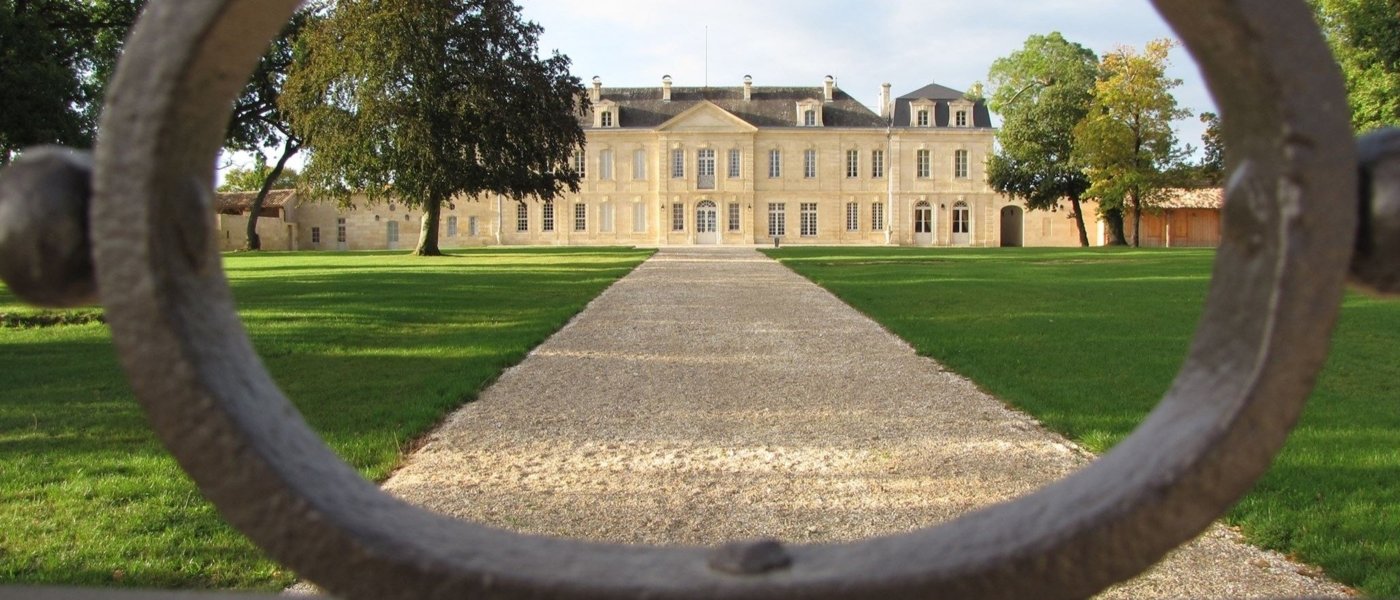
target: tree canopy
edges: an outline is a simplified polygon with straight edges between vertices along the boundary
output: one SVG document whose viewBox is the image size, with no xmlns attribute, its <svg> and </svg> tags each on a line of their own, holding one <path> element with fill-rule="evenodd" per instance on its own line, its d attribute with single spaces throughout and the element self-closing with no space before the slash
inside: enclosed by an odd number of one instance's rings
<svg viewBox="0 0 1400 600">
<path fill-rule="evenodd" d="M 1324 32 L 1341 67 L 1347 83 L 1353 126 L 1359 132 L 1400 124 L 1400 0 L 1310 0 Z"/>
<path fill-rule="evenodd" d="M 537 42 L 541 27 L 520 17 L 520 9 L 508 0 L 338 0 L 305 32 L 301 59 L 294 64 L 281 99 L 296 135 L 304 140 L 309 156 L 302 174 L 302 186 L 312 198 L 328 198 L 347 204 L 354 193 L 364 193 L 370 202 L 393 200 L 424 208 L 423 225 L 416 254 L 438 254 L 438 221 L 442 203 L 458 195 L 503 194 L 520 201 L 532 196 L 547 200 L 566 190 L 577 191 L 579 179 L 569 160 L 583 148 L 585 137 L 577 119 L 589 102 L 577 77 L 569 75 L 569 59 L 557 52 L 547 58 L 538 57 Z"/>
<path fill-rule="evenodd" d="M 218 191 L 225 192 L 238 192 L 261 191 L 265 189 L 290 189 L 296 187 L 300 178 L 297 169 L 285 167 L 274 176 L 272 167 L 268 165 L 265 157 L 260 153 L 253 153 L 254 163 L 248 167 L 234 167 L 223 173 L 223 183 L 219 186 Z M 260 203 L 249 214 L 258 214 L 261 209 Z"/>
<path fill-rule="evenodd" d="M 994 88 L 988 107 L 1002 115 L 1003 123 L 997 134 L 999 150 L 989 161 L 989 183 L 999 191 L 1023 200 L 1031 210 L 1056 210 L 1062 197 L 1070 199 L 1082 246 L 1089 246 L 1089 241 L 1082 214 L 1081 200 L 1090 183 L 1074 154 L 1074 127 L 1088 114 L 1098 71 L 1097 59 L 1090 49 L 1066 40 L 1058 31 L 1045 35 L 1031 35 L 1021 49 L 992 63 L 988 80 Z"/>
<path fill-rule="evenodd" d="M 1177 183 L 1178 166 L 1184 156 L 1178 145 L 1172 121 L 1190 116 L 1190 112 L 1180 108 L 1170 91 L 1181 84 L 1181 80 L 1167 77 L 1166 72 L 1170 50 L 1176 45 L 1170 39 L 1148 41 L 1142 53 L 1123 45 L 1102 57 L 1093 101 L 1087 116 L 1074 130 L 1076 159 L 1084 166 L 1091 182 L 1088 194 L 1098 199 L 1100 210 L 1105 212 L 1116 243 L 1123 243 L 1121 212 L 1115 217 L 1111 211 L 1127 208 L 1132 211 L 1134 222 L 1133 246 L 1140 244 L 1141 215 L 1165 189 Z"/>
<path fill-rule="evenodd" d="M 8 164 L 14 153 L 25 147 L 42 144 L 60 144 L 75 147 L 87 147 L 92 143 L 106 85 L 127 32 L 144 4 L 143 0 L 0 0 L 0 108 L 0 165 Z"/>
</svg>

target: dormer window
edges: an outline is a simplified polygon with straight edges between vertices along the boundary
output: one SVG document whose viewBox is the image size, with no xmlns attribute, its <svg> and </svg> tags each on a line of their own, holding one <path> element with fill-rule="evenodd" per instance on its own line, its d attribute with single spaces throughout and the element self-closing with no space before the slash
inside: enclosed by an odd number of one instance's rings
<svg viewBox="0 0 1400 600">
<path fill-rule="evenodd" d="M 594 103 L 594 110 L 593 127 L 598 128 L 616 128 L 619 124 L 619 105 L 614 101 L 605 99 Z"/>
<path fill-rule="evenodd" d="M 795 125 L 802 127 L 819 127 L 823 126 L 822 101 L 814 98 L 799 101 L 796 106 L 796 121 Z"/>
<path fill-rule="evenodd" d="M 952 126 L 960 128 L 972 127 L 972 112 L 975 106 L 973 102 L 965 98 L 954 100 L 949 103 L 950 114 L 952 115 L 951 122 Z"/>
<path fill-rule="evenodd" d="M 601 114 L 601 127 L 607 128 L 609 127 L 613 127 L 614 119 L 612 111 L 603 111 Z M 963 113 L 959 113 L 960 117 L 964 115 Z"/>
<path fill-rule="evenodd" d="M 957 111 L 955 117 L 955 121 L 956 127 L 968 127 L 967 111 Z"/>
<path fill-rule="evenodd" d="M 930 111 L 926 109 L 921 109 L 916 112 L 916 121 L 915 126 L 920 127 L 929 127 L 930 121 Z"/>
</svg>

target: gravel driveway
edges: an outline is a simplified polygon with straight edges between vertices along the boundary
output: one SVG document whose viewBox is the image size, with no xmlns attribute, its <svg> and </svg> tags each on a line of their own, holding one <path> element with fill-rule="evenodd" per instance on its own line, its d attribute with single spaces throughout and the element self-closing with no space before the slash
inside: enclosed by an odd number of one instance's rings
<svg viewBox="0 0 1400 600">
<path fill-rule="evenodd" d="M 441 513 L 523 532 L 639 544 L 714 544 L 734 539 L 770 536 L 793 542 L 829 542 L 899 532 L 939 523 L 968 510 L 1024 494 L 1083 466 L 1093 457 L 949 372 L 820 288 L 751 249 L 664 249 L 594 301 L 589 308 L 472 403 L 451 416 L 384 486 L 390 492 Z M 1229 530 L 1218 526 L 1149 573 L 1106 593 L 1105 598 L 1346 596 L 1349 590 L 1315 575 L 1315 570 L 1245 545 Z"/>
</svg>

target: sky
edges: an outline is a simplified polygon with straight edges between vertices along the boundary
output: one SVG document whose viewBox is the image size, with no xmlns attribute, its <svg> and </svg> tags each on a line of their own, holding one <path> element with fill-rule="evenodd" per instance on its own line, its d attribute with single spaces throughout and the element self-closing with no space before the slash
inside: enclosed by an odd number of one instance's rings
<svg viewBox="0 0 1400 600">
<path fill-rule="evenodd" d="M 671 74 L 675 86 L 739 86 L 745 74 L 753 76 L 755 85 L 820 86 L 826 74 L 835 77 L 840 88 L 875 110 L 880 84 L 891 83 L 895 97 L 935 82 L 961 91 L 986 78 L 991 62 L 1020 48 L 1029 35 L 1060 31 L 1066 38 L 1102 54 L 1124 44 L 1140 49 L 1148 40 L 1175 36 L 1146 0 L 708 0 L 517 0 L 525 17 L 544 27 L 539 46 L 544 54 L 556 49 L 572 58 L 573 72 L 588 84 L 596 74 L 605 87 L 659 86 L 662 75 Z M 1195 113 L 1215 110 L 1196 67 L 1184 48 L 1173 51 L 1171 75 L 1184 81 L 1174 92 L 1181 106 Z M 1202 127 L 1195 117 L 1177 123 L 1180 143 L 1199 147 Z"/>
</svg>

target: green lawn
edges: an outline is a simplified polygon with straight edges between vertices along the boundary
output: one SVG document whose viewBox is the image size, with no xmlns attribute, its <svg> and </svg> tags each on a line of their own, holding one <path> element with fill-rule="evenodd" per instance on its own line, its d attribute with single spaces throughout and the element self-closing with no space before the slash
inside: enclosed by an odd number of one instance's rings
<svg viewBox="0 0 1400 600">
<path fill-rule="evenodd" d="M 332 447 L 370 478 L 381 479 L 395 466 L 405 447 L 451 409 L 473 399 L 485 385 L 564 324 L 600 292 L 651 254 L 646 250 L 562 248 L 454 251 L 450 257 L 423 259 L 397 253 L 239 254 L 226 256 L 225 265 L 252 338 L 273 376 Z M 32 325 L 53 314 L 24 307 L 0 285 L 0 584 L 128 585 L 150 587 L 279 589 L 294 580 L 291 573 L 264 559 L 256 549 L 222 522 L 151 435 L 117 366 L 107 330 L 96 309 L 65 313 L 68 324 Z"/>
<path fill-rule="evenodd" d="M 1103 451 L 1127 435 L 1157 402 L 1178 370 L 1202 307 L 1214 252 L 1203 250 L 1030 249 L 791 248 L 767 252 L 879 322 L 926 354 L 1093 450 Z M 1253 541 L 1323 567 L 1329 575 L 1374 597 L 1400 596 L 1400 402 L 1395 389 L 1400 379 L 1400 301 L 1384 301 L 1354 294 L 1347 296 L 1329 361 L 1299 426 L 1271 471 L 1229 517 Z"/>
</svg>

